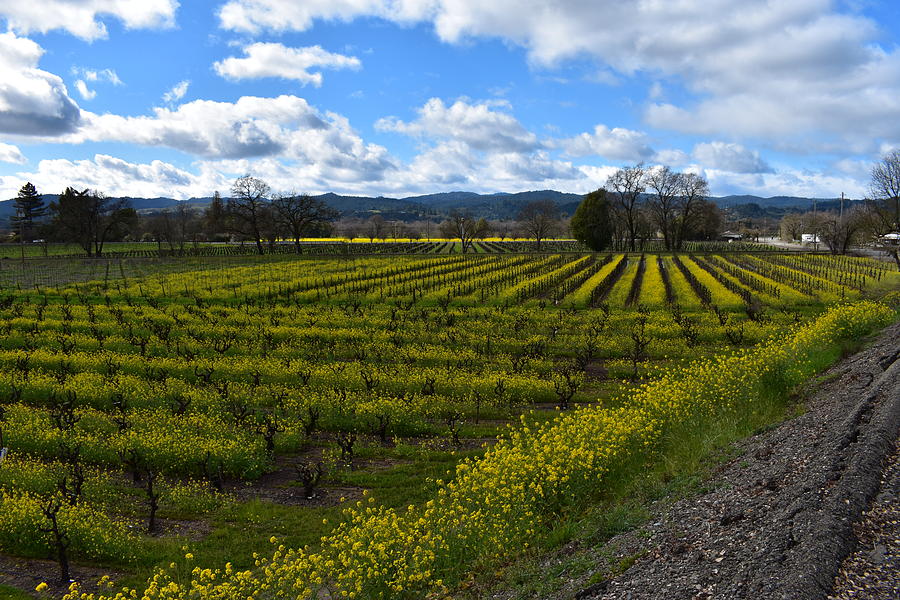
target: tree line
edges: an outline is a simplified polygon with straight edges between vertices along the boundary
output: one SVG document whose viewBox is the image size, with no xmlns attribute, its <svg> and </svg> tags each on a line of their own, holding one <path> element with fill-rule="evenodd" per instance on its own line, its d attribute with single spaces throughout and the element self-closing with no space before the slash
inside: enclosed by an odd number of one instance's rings
<svg viewBox="0 0 900 600">
<path fill-rule="evenodd" d="M 845 210 L 842 204 L 838 211 L 812 211 L 785 215 L 779 223 L 779 237 L 785 241 L 802 241 L 804 235 L 809 235 L 815 244 L 822 243 L 832 254 L 845 254 L 851 247 L 873 241 L 894 260 L 900 269 L 900 246 L 895 239 L 888 239 L 887 236 L 900 234 L 900 151 L 895 150 L 885 156 L 873 168 L 870 175 L 868 196 L 863 202 Z"/>
<path fill-rule="evenodd" d="M 28 182 L 19 191 L 14 203 L 15 214 L 10 218 L 10 224 L 19 242 L 50 241 L 78 244 L 88 256 L 101 256 L 106 242 L 125 240 L 155 241 L 161 246 L 183 250 L 188 243 L 204 240 L 245 240 L 254 242 L 260 254 L 281 239 L 292 239 L 300 252 L 301 238 L 330 233 L 330 223 L 340 215 L 320 200 L 306 194 L 288 193 L 274 193 L 265 181 L 248 175 L 236 179 L 231 189 L 231 197 L 226 200 L 216 191 L 208 207 L 201 211 L 192 210 L 186 203 L 179 203 L 175 208 L 150 215 L 139 215 L 126 198 L 113 199 L 96 190 L 67 187 L 56 200 L 47 204 L 33 184 Z"/>
<path fill-rule="evenodd" d="M 299 252 L 302 238 L 328 236 L 335 230 L 350 238 L 363 236 L 371 239 L 441 237 L 460 240 L 463 253 L 471 249 L 474 240 L 493 235 L 503 238 L 522 237 L 533 239 L 538 251 L 544 239 L 568 233 L 592 249 L 641 250 L 646 240 L 661 239 L 667 250 L 681 250 L 685 241 L 717 239 L 725 223 L 724 215 L 709 198 L 709 183 L 698 174 L 676 172 L 666 166 L 649 167 L 639 164 L 620 168 L 607 179 L 605 186 L 587 194 L 568 223 L 552 199 L 532 201 L 520 209 L 516 221 L 490 222 L 465 210 L 452 210 L 442 222 L 426 219 L 414 224 L 386 220 L 377 213 L 367 220 L 344 219 L 336 224 L 341 215 L 322 201 L 307 194 L 275 193 L 264 180 L 247 175 L 236 179 L 226 200 L 217 191 L 206 209 L 195 210 L 181 202 L 173 209 L 140 216 L 126 199 L 111 199 L 97 191 L 68 188 L 48 205 L 30 181 L 20 189 L 10 223 L 18 240 L 24 244 L 37 239 L 78 244 L 89 256 L 101 256 L 105 242 L 125 239 L 157 242 L 162 247 L 183 250 L 188 243 L 203 241 L 246 241 L 254 243 L 260 255 L 280 240 L 291 239 Z M 893 151 L 876 164 L 871 173 L 870 194 L 863 204 L 841 212 L 816 212 L 786 215 L 780 223 L 780 236 L 787 240 L 798 240 L 803 233 L 812 233 L 834 253 L 845 253 L 851 245 L 900 231 L 900 151 Z M 900 254 L 896 245 L 885 246 L 900 267 Z"/>
<path fill-rule="evenodd" d="M 610 247 L 621 250 L 638 251 L 648 239 L 661 238 L 667 250 L 680 250 L 685 241 L 716 239 L 721 232 L 725 220 L 718 207 L 708 199 L 709 193 L 708 181 L 694 173 L 682 173 L 674 171 L 667 166 L 647 167 L 641 163 L 619 169 L 609 177 L 603 187 L 587 194 L 572 218 L 570 228 L 573 236 L 593 250 L 600 250 Z"/>
</svg>

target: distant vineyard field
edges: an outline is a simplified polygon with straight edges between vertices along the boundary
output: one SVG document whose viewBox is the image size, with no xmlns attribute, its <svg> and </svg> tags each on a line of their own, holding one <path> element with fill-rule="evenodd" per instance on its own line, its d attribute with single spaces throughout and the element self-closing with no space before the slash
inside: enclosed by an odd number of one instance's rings
<svg viewBox="0 0 900 600">
<path fill-rule="evenodd" d="M 452 239 L 382 239 L 374 240 L 367 238 L 316 238 L 303 240 L 298 247 L 294 242 L 285 240 L 264 244 L 264 253 L 339 256 L 394 254 L 452 254 L 461 252 L 459 242 Z M 255 243 L 190 242 L 175 246 L 153 242 L 106 242 L 101 255 L 108 258 L 153 258 L 207 256 L 234 256 L 253 255 L 258 253 Z M 537 244 L 534 240 L 488 238 L 473 242 L 472 253 L 587 252 L 587 248 L 573 239 L 549 239 Z M 76 258 L 88 256 L 78 244 L 52 243 L 32 243 L 28 244 L 0 244 L 0 259 Z M 700 241 L 684 243 L 683 252 L 748 252 L 771 251 L 784 252 L 784 250 L 764 244 L 749 242 Z M 640 252 L 661 252 L 665 250 L 663 243 L 657 240 L 649 240 L 640 244 Z"/>
</svg>

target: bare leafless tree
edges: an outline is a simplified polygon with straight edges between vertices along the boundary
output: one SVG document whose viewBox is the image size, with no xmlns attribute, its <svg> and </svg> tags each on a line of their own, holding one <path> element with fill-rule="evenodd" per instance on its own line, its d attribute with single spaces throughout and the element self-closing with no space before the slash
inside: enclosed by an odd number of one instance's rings
<svg viewBox="0 0 900 600">
<path fill-rule="evenodd" d="M 468 211 L 452 210 L 448 219 L 442 223 L 440 227 L 442 234 L 446 237 L 459 239 L 461 243 L 461 249 L 464 254 L 470 249 L 474 240 L 483 236 L 488 228 L 487 222 L 483 219 L 476 220 Z"/>
<path fill-rule="evenodd" d="M 873 167 L 871 175 L 870 192 L 872 198 L 879 201 L 881 205 L 880 209 L 884 212 L 887 219 L 894 228 L 900 228 L 900 150 L 895 150 L 882 158 L 882 161 Z"/>
<path fill-rule="evenodd" d="M 828 247 L 832 254 L 845 254 L 851 245 L 859 242 L 870 220 L 866 210 L 855 208 L 841 214 L 831 213 L 826 213 L 823 217 L 820 229 L 822 240 Z"/>
<path fill-rule="evenodd" d="M 900 232 L 900 150 L 895 150 L 881 158 L 881 162 L 874 166 L 871 173 L 870 190 L 870 197 L 865 203 L 870 216 L 874 235 L 881 237 L 887 234 Z M 900 246 L 893 244 L 885 244 L 885 250 L 890 253 L 900 269 Z"/>
<path fill-rule="evenodd" d="M 634 166 L 620 169 L 607 179 L 605 187 L 610 194 L 614 206 L 623 218 L 627 237 L 628 249 L 634 252 L 637 233 L 640 202 L 641 196 L 645 189 L 645 169 L 642 162 Z"/>
<path fill-rule="evenodd" d="M 376 214 L 368 219 L 366 228 L 368 237 L 370 238 L 370 242 L 374 242 L 374 239 L 384 239 L 386 224 L 385 220 L 380 214 Z"/>
<path fill-rule="evenodd" d="M 226 203 L 226 211 L 229 228 L 232 232 L 254 239 L 259 255 L 264 253 L 262 242 L 265 228 L 265 220 L 270 207 L 269 196 L 271 190 L 268 184 L 262 180 L 248 175 L 237 178 L 231 188 L 231 196 Z"/>
<path fill-rule="evenodd" d="M 801 214 L 794 213 L 783 216 L 779 225 L 780 238 L 784 241 L 791 241 L 800 240 L 805 228 L 805 222 Z"/>
<path fill-rule="evenodd" d="M 661 233 L 667 250 L 671 249 L 673 244 L 673 230 L 677 213 L 678 203 L 682 174 L 674 172 L 667 166 L 662 166 L 648 171 L 645 178 L 647 187 L 653 194 L 648 201 L 648 209 L 651 222 Z"/>
<path fill-rule="evenodd" d="M 280 227 L 294 239 L 295 247 L 298 254 L 301 250 L 301 239 L 316 227 L 337 218 L 340 214 L 320 199 L 314 198 L 307 194 L 288 193 L 276 195 L 272 201 L 275 212 L 275 218 Z"/>
<path fill-rule="evenodd" d="M 700 214 L 704 203 L 709 194 L 708 182 L 702 177 L 694 173 L 683 173 L 679 179 L 679 184 L 675 249 L 681 249 L 683 242 Z"/>
<path fill-rule="evenodd" d="M 529 202 L 521 209 L 517 218 L 523 231 L 536 240 L 537 250 L 540 250 L 541 242 L 544 238 L 548 237 L 559 228 L 559 209 L 554 201 L 546 199 Z"/>
</svg>

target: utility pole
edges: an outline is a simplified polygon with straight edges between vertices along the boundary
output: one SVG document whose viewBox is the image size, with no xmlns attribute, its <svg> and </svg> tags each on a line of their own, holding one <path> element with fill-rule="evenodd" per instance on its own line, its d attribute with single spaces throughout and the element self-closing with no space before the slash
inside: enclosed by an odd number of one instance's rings
<svg viewBox="0 0 900 600">
<path fill-rule="evenodd" d="M 813 221 L 814 219 L 813 226 L 814 246 L 816 252 L 818 249 L 818 230 L 817 205 L 817 199 L 813 197 L 813 215 L 814 213 Z"/>
<path fill-rule="evenodd" d="M 842 192 L 841 195 L 840 211 L 840 215 L 841 221 L 843 217 L 844 199 L 844 192 Z"/>
</svg>

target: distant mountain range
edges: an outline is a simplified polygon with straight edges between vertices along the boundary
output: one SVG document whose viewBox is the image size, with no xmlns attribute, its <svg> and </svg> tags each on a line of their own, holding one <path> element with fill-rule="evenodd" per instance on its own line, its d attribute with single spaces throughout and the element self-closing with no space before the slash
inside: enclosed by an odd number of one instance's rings
<svg viewBox="0 0 900 600">
<path fill-rule="evenodd" d="M 522 207 L 532 201 L 548 199 L 554 201 L 565 215 L 572 215 L 584 196 L 551 190 L 540 190 L 515 193 L 482 194 L 459 191 L 401 198 L 350 196 L 327 193 L 317 197 L 346 217 L 368 218 L 374 214 L 380 214 L 387 220 L 399 220 L 408 221 L 426 218 L 439 219 L 454 209 L 467 210 L 476 216 L 491 219 L 514 219 Z M 837 209 L 839 199 L 820 199 L 780 196 L 765 198 L 749 195 L 732 195 L 710 199 L 739 218 L 772 217 L 776 218 L 785 213 L 810 210 L 816 201 L 820 210 Z M 181 203 L 185 203 L 198 210 L 207 207 L 212 197 L 197 198 L 181 201 L 170 198 L 160 197 L 156 198 L 128 198 L 137 212 L 147 214 L 172 208 Z M 0 221 L 5 221 L 14 214 L 14 199 L 0 201 Z M 47 203 L 57 200 L 57 195 L 45 194 L 44 198 Z"/>
</svg>

